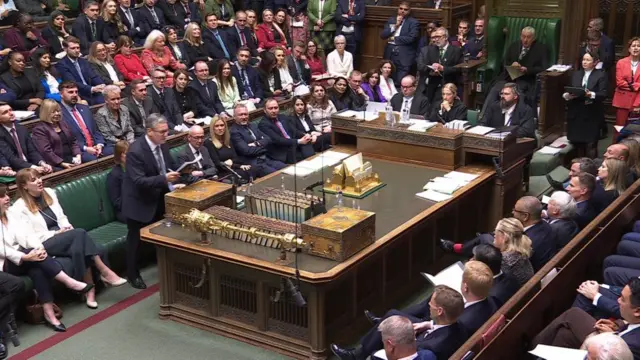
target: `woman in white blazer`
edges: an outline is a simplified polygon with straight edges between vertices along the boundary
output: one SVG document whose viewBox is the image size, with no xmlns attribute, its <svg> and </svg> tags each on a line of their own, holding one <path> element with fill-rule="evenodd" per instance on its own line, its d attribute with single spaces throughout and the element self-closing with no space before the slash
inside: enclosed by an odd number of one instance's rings
<svg viewBox="0 0 640 360">
<path fill-rule="evenodd" d="M 45 322 L 55 330 L 62 332 L 66 331 L 65 327 L 55 316 L 53 305 L 52 280 L 57 280 L 73 291 L 82 294 L 86 293 L 92 289 L 93 285 L 78 281 L 67 275 L 57 261 L 48 255 L 41 243 L 30 241 L 30 237 L 24 236 L 28 229 L 13 212 L 8 211 L 10 204 L 10 198 L 7 193 L 7 186 L 0 183 L 0 229 L 3 241 L 0 259 L 0 268 L 5 269 L 7 273 L 18 276 L 27 275 L 32 280 L 40 302 L 43 308 Z"/>
<path fill-rule="evenodd" d="M 398 92 L 396 87 L 392 78 L 392 74 L 394 70 L 394 64 L 389 60 L 382 60 L 379 67 L 380 73 L 380 81 L 379 85 L 383 96 L 388 101 Z"/>
<path fill-rule="evenodd" d="M 20 170 L 16 176 L 17 191 L 19 198 L 10 209 L 20 216 L 21 220 L 30 230 L 28 236 L 30 244 L 40 244 L 52 256 L 71 259 L 72 267 L 69 275 L 78 280 L 84 279 L 85 282 L 92 284 L 93 280 L 91 269 L 93 267 L 99 272 L 101 280 L 106 284 L 112 286 L 119 286 L 125 284 L 126 280 L 114 273 L 104 262 L 103 250 L 97 246 L 84 229 L 74 229 L 66 217 L 53 189 L 45 188 L 38 172 L 30 168 Z M 86 305 L 93 310 L 99 306 L 95 300 L 95 288 L 86 293 Z"/>
<path fill-rule="evenodd" d="M 345 50 L 346 44 L 346 38 L 342 35 L 337 35 L 334 40 L 335 50 L 328 54 L 326 60 L 328 73 L 336 77 L 343 77 L 348 78 L 353 70 L 353 57 L 351 53 Z"/>
</svg>

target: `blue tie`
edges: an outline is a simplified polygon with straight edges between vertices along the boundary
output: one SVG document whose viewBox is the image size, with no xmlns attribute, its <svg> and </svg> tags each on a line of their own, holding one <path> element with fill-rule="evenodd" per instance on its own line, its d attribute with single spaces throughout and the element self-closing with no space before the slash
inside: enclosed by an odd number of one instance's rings
<svg viewBox="0 0 640 360">
<path fill-rule="evenodd" d="M 86 85 L 88 85 L 87 84 L 84 78 L 78 62 L 77 59 L 76 61 L 72 61 L 74 65 L 74 66 L 78 73 L 80 77 L 83 84 Z"/>
<path fill-rule="evenodd" d="M 226 59 L 230 59 L 230 57 L 229 53 L 227 49 L 218 32 L 216 32 L 218 31 L 214 32 L 214 36 L 215 36 L 217 40 L 220 44 L 225 54 Z"/>
<path fill-rule="evenodd" d="M 245 93 L 249 98 L 253 98 L 254 96 L 252 90 L 250 86 L 250 82 L 249 82 L 247 74 L 244 68 L 241 68 L 241 76 L 242 78 L 245 91 Z"/>
</svg>

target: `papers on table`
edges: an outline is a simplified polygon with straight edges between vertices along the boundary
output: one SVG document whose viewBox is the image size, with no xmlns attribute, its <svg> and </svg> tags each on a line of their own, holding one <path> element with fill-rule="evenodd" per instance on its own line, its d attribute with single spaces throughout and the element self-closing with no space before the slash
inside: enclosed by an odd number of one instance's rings
<svg viewBox="0 0 640 360">
<path fill-rule="evenodd" d="M 176 125 L 173 129 L 174 131 L 181 132 L 185 132 L 189 131 L 189 127 L 188 126 L 184 124 L 179 124 L 181 125 Z"/>
<path fill-rule="evenodd" d="M 489 133 L 484 136 L 486 136 L 492 138 L 500 139 L 504 139 L 512 133 L 509 131 L 506 132 L 499 132 Z"/>
<path fill-rule="evenodd" d="M 569 143 L 569 141 L 566 136 L 563 136 L 558 138 L 553 142 L 548 146 L 559 148 L 561 148 L 567 146 Z"/>
<path fill-rule="evenodd" d="M 424 132 L 433 127 L 438 123 L 434 122 L 430 122 L 425 120 L 410 119 L 410 124 L 411 124 L 407 129 L 407 130 L 420 132 Z"/>
<path fill-rule="evenodd" d="M 445 128 L 456 130 L 464 130 L 468 123 L 468 121 L 462 120 L 454 120 L 445 124 Z"/>
<path fill-rule="evenodd" d="M 434 276 L 433 275 L 424 273 L 424 275 L 427 279 L 434 286 L 440 285 L 444 285 L 448 286 L 457 291 L 461 294 L 461 286 L 464 267 L 463 263 L 460 260 L 444 269 Z"/>
<path fill-rule="evenodd" d="M 582 350 L 566 348 L 544 345 L 537 345 L 535 349 L 529 351 L 532 355 L 537 356 L 543 359 L 548 360 L 583 360 L 586 358 L 587 352 L 586 350 Z"/>
<path fill-rule="evenodd" d="M 505 68 L 507 72 L 512 80 L 515 80 L 523 75 L 524 75 L 524 73 L 520 71 L 520 67 L 518 66 L 505 66 Z"/>
<path fill-rule="evenodd" d="M 478 125 L 466 130 L 467 134 L 468 133 L 480 135 L 485 135 L 489 133 L 490 132 L 495 130 L 495 128 Z"/>
<path fill-rule="evenodd" d="M 385 108 L 387 103 L 383 102 L 373 102 L 371 101 L 367 103 L 366 111 L 369 112 L 379 112 L 387 110 Z"/>
<path fill-rule="evenodd" d="M 543 154 L 550 155 L 554 155 L 558 153 L 563 149 L 549 146 L 545 146 L 539 150 L 538 149 L 538 153 Z"/>
<path fill-rule="evenodd" d="M 470 174 L 454 171 L 446 174 L 442 177 L 437 177 L 433 179 L 422 188 L 427 191 L 425 191 L 415 194 L 419 197 L 432 201 L 439 202 L 449 200 L 454 192 L 463 187 L 478 177 L 478 175 Z"/>
<path fill-rule="evenodd" d="M 453 195 L 449 195 L 434 191 L 435 190 L 428 190 L 426 191 L 420 192 L 415 195 L 422 198 L 423 198 L 427 200 L 438 202 L 449 200 L 452 196 Z"/>
<path fill-rule="evenodd" d="M 361 111 L 348 110 L 341 112 L 336 114 L 336 115 L 344 117 L 349 117 L 358 119 L 366 121 L 371 121 L 377 119 L 379 115 L 377 113 L 368 111 Z"/>
<path fill-rule="evenodd" d="M 547 71 L 565 72 L 572 68 L 572 65 L 565 65 L 557 64 L 548 68 Z"/>
<path fill-rule="evenodd" d="M 13 113 L 18 121 L 20 121 L 25 120 L 36 116 L 34 111 L 28 111 L 14 110 Z"/>
<path fill-rule="evenodd" d="M 336 163 L 350 156 L 350 154 L 332 150 L 329 150 L 324 152 L 319 156 L 328 159 L 333 159 L 338 160 L 334 163 Z"/>
<path fill-rule="evenodd" d="M 344 159 L 350 156 L 350 154 L 337 151 L 329 150 L 312 159 L 299 162 L 284 169 L 283 173 L 293 176 L 304 177 L 320 170 L 324 167 L 335 165 Z"/>
<path fill-rule="evenodd" d="M 456 171 L 452 171 L 444 175 L 445 178 L 454 180 L 459 181 L 463 181 L 467 183 L 468 183 L 476 179 L 479 175 L 466 173 Z"/>
</svg>

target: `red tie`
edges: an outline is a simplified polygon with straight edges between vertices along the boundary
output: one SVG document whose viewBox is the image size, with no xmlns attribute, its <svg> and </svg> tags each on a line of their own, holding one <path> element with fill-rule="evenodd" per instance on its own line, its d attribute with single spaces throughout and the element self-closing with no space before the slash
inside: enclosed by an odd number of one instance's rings
<svg viewBox="0 0 640 360">
<path fill-rule="evenodd" d="M 246 39 L 243 31 L 240 32 L 242 43 L 242 45 L 245 46 L 246 44 Z"/>
<path fill-rule="evenodd" d="M 26 160 L 19 141 L 17 137 L 15 126 L 10 130 L 10 132 L 11 134 L 17 150 L 19 155 L 21 159 Z"/>
<path fill-rule="evenodd" d="M 290 137 L 287 133 L 280 121 L 276 119 L 276 124 L 277 126 L 280 130 L 282 134 L 286 139 L 290 139 Z"/>
<path fill-rule="evenodd" d="M 87 145 L 85 146 L 90 147 L 94 145 L 92 137 L 79 113 L 77 112 L 76 107 L 72 108 L 72 113 L 83 134 L 84 137 Z"/>
</svg>

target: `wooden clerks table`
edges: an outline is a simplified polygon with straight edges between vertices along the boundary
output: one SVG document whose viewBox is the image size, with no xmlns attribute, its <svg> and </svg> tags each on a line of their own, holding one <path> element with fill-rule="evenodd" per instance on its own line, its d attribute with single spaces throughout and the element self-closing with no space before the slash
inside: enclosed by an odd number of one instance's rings
<svg viewBox="0 0 640 360">
<path fill-rule="evenodd" d="M 169 227 L 160 222 L 142 229 L 142 239 L 156 245 L 161 288 L 160 317 L 185 323 L 301 359 L 325 359 L 331 354 L 328 345 L 332 342 L 353 343 L 369 325 L 363 315 L 365 309 L 381 313 L 405 299 L 423 284 L 420 271 L 432 272 L 445 265 L 440 261 L 444 254 L 437 246 L 438 239 L 444 238 L 462 241 L 472 238 L 477 231 L 490 231 L 504 212 L 508 212 L 521 192 L 523 158 L 534 150 L 512 144 L 494 152 L 479 148 L 475 153 L 457 155 L 464 139 L 459 134 L 452 137 L 460 143 L 447 151 L 442 150 L 433 158 L 444 157 L 459 164 L 457 171 L 479 174 L 477 178 L 460 190 L 448 201 L 435 203 L 415 196 L 430 179 L 444 174 L 454 166 L 438 166 L 435 160 L 425 161 L 394 159 L 395 152 L 384 153 L 384 148 L 364 152 L 364 160 L 369 161 L 386 186 L 361 200 L 344 199 L 344 206 L 375 212 L 375 242 L 343 262 L 339 262 L 303 253 L 297 255 L 301 293 L 307 302 L 306 306 L 298 307 L 291 297 L 283 294 L 278 301 L 273 301 L 284 277 L 295 281 L 296 270 L 293 263 L 282 265 L 277 262 L 279 250 L 209 234 L 210 245 L 200 245 L 200 234 L 175 224 Z M 494 167 L 482 162 L 482 156 L 491 156 L 495 153 L 508 154 L 509 150 L 520 152 L 505 170 L 502 179 L 497 179 Z M 294 191 L 294 177 L 278 172 L 257 181 L 253 188 L 266 186 L 279 188 L 283 181 L 287 189 Z M 423 151 L 424 145 L 397 136 L 394 141 L 405 145 L 404 151 Z M 319 172 L 295 181 L 297 191 L 323 178 Z M 327 209 L 336 205 L 336 197 L 326 193 Z M 355 153 L 360 149 L 337 146 L 333 149 Z M 325 170 L 324 179 L 330 177 L 330 170 Z M 288 257 L 292 261 L 295 255 L 289 252 Z"/>
</svg>

